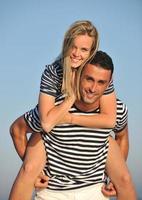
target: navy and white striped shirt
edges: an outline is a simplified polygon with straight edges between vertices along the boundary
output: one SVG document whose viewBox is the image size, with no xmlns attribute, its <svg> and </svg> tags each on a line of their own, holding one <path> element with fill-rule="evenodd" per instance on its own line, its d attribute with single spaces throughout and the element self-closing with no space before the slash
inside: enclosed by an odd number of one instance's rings
<svg viewBox="0 0 142 200">
<path fill-rule="evenodd" d="M 98 183 L 104 181 L 104 173 L 108 148 L 108 137 L 112 129 L 99 129 L 77 126 L 79 125 L 67 124 L 60 124 L 62 125 L 55 126 L 52 131 L 48 134 L 41 134 L 44 141 L 45 148 L 47 152 L 48 158 L 47 163 L 45 167 L 45 173 L 50 177 L 49 181 L 48 188 L 54 190 L 65 190 L 74 189 Z M 126 105 L 119 100 L 117 100 L 117 116 L 116 125 L 113 131 L 117 134 L 124 129 L 127 124 L 128 113 Z M 42 130 L 40 124 L 38 114 L 38 106 L 36 108 L 25 114 L 25 118 L 29 125 L 33 130 L 38 132 Z M 70 112 L 76 114 L 80 114 L 91 115 L 95 113 L 99 113 L 99 108 L 91 112 L 83 112 L 77 109 L 75 105 L 71 108 Z M 61 97 L 57 103 L 62 101 Z"/>
</svg>

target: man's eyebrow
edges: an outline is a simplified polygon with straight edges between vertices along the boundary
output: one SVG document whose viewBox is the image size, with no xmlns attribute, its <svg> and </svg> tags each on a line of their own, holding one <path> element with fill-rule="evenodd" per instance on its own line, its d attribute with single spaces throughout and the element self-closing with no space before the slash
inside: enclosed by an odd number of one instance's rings
<svg viewBox="0 0 142 200">
<path fill-rule="evenodd" d="M 106 83 L 108 81 L 106 80 L 99 80 L 99 82 Z"/>
<path fill-rule="evenodd" d="M 93 80 L 95 79 L 90 75 L 85 75 L 85 77 Z"/>
</svg>

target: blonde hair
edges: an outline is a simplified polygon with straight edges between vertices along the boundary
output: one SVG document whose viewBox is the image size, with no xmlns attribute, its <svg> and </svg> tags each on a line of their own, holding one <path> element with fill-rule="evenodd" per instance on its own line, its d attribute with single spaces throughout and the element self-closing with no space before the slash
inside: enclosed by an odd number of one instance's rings
<svg viewBox="0 0 142 200">
<path fill-rule="evenodd" d="M 79 74 L 81 73 L 81 70 L 88 60 L 90 60 L 93 55 L 95 55 L 98 49 L 99 43 L 99 36 L 98 32 L 96 28 L 90 21 L 86 20 L 81 20 L 83 21 L 77 21 L 71 25 L 67 32 L 65 33 L 62 50 L 62 57 L 63 73 L 63 77 L 62 92 L 68 95 L 70 95 L 72 90 L 71 87 L 71 75 L 72 73 L 70 60 L 69 55 L 69 50 L 70 50 L 74 40 L 78 35 L 85 35 L 87 34 L 88 36 L 93 38 L 93 42 L 91 50 L 90 55 L 86 60 L 84 64 L 83 62 L 79 68 L 80 73 Z M 77 92 L 79 95 L 78 91 L 79 91 L 77 87 Z"/>
</svg>

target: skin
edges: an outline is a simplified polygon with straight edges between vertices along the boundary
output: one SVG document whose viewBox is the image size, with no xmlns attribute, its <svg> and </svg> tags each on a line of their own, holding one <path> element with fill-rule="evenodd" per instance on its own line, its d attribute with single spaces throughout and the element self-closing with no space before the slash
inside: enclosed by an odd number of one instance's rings
<svg viewBox="0 0 142 200">
<path fill-rule="evenodd" d="M 105 90 L 109 84 L 111 76 L 111 71 L 109 70 L 104 70 L 103 68 L 97 67 L 93 67 L 95 66 L 91 64 L 87 64 L 87 65 L 83 71 L 81 78 L 80 85 L 81 101 L 78 101 L 77 105 L 78 104 L 84 109 L 90 110 L 93 108 L 91 107 L 96 107 L 97 104 L 98 106 L 99 101 L 98 101 L 103 94 Z M 92 76 L 92 74 L 95 74 L 95 76 Z M 107 78 L 110 77 L 109 79 Z"/>
<path fill-rule="evenodd" d="M 73 42 L 70 52 L 70 55 L 69 53 L 72 68 L 78 68 L 78 66 L 79 66 L 86 61 L 87 58 L 89 57 L 93 41 L 92 38 L 87 35 L 80 35 L 76 37 Z"/>
</svg>

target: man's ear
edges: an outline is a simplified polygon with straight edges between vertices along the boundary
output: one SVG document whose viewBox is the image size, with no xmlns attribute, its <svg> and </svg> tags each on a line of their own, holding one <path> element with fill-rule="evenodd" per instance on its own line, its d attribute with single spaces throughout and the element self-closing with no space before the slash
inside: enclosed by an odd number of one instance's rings
<svg viewBox="0 0 142 200">
<path fill-rule="evenodd" d="M 113 74 L 111 74 L 109 85 L 113 80 Z"/>
<path fill-rule="evenodd" d="M 113 80 L 112 75 L 111 78 L 107 86 L 107 88 L 108 88 L 110 84 Z"/>
</svg>

